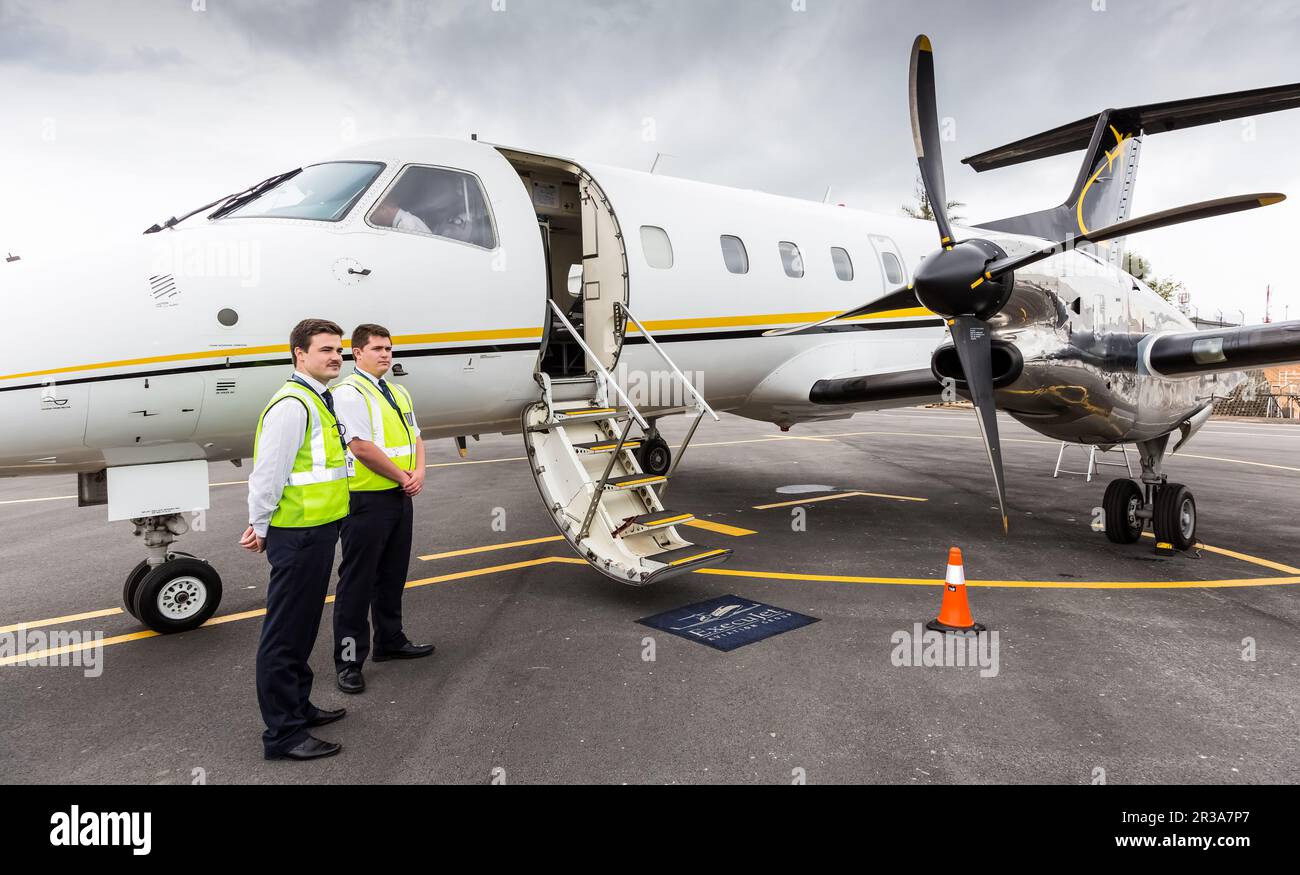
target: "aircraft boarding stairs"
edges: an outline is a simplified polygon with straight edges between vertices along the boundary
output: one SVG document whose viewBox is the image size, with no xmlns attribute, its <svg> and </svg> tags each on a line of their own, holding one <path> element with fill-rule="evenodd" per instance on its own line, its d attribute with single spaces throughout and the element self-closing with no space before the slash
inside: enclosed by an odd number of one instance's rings
<svg viewBox="0 0 1300 875">
<path fill-rule="evenodd" d="M 654 409 L 654 417 L 694 412 L 698 413 L 666 475 L 644 474 L 634 453 L 643 440 L 629 436 L 634 422 L 647 431 L 647 421 L 552 302 L 551 306 L 597 368 L 582 377 L 553 378 L 542 372 L 535 375 L 541 388 L 541 400 L 523 410 L 522 427 L 528 460 L 545 505 L 562 535 L 580 556 L 605 575 L 631 585 L 643 585 L 725 561 L 733 551 L 696 545 L 681 536 L 676 527 L 695 519 L 690 513 L 666 509 L 662 502 L 668 483 L 705 413 L 718 418 L 699 393 L 629 311 L 619 306 L 619 316 L 634 322 L 685 389 L 689 400 L 686 406 Z"/>
</svg>

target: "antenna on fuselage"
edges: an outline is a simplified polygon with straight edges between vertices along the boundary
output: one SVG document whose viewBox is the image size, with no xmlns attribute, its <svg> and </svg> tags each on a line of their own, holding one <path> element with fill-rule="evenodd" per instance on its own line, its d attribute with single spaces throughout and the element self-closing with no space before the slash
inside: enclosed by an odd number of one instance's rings
<svg viewBox="0 0 1300 875">
<path fill-rule="evenodd" d="M 661 157 L 677 157 L 669 153 L 657 152 L 649 171 L 650 175 L 654 173 Z"/>
</svg>

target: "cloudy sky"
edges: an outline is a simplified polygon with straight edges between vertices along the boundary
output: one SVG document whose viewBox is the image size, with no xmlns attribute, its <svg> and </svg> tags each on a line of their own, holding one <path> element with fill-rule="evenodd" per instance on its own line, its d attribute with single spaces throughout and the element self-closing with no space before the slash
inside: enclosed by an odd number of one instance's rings
<svg viewBox="0 0 1300 875">
<path fill-rule="evenodd" d="M 831 186 L 833 200 L 891 214 L 912 197 L 915 173 L 906 100 L 907 55 L 914 35 L 926 31 L 935 45 L 940 114 L 955 119 L 956 141 L 944 144 L 949 194 L 969 204 L 961 213 L 974 222 L 1056 205 L 1069 193 L 1080 154 L 979 174 L 959 163 L 966 155 L 1112 107 L 1300 81 L 1300 4 L 1285 0 L 1230 4 L 1215 0 L 1071 0 L 928 2 L 893 0 L 397 0 L 385 3 L 288 0 L 177 0 L 81 2 L 0 0 L 0 254 L 69 257 L 85 237 L 111 241 L 277 172 L 333 153 L 348 142 L 407 135 L 468 136 L 644 170 L 663 152 L 658 172 L 816 200 Z M 1273 285 L 1274 318 L 1300 318 L 1300 279 L 1291 265 L 1300 223 L 1300 110 L 1146 138 L 1133 213 L 1234 193 L 1282 190 L 1295 200 L 1263 210 L 1160 231 L 1129 240 L 1161 274 L 1184 280 L 1201 315 L 1263 319 L 1265 285 Z"/>
</svg>

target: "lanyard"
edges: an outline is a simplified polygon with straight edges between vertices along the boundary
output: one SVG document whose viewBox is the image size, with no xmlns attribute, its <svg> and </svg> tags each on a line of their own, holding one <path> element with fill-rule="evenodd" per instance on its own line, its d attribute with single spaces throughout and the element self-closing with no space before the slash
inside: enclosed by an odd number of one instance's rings
<svg viewBox="0 0 1300 875">
<path fill-rule="evenodd" d="M 362 372 L 358 369 L 356 373 L 363 378 L 367 380 L 378 389 L 384 400 L 399 414 L 399 418 L 403 413 L 395 399 L 395 395 L 389 387 L 385 386 L 381 386 L 377 380 L 371 379 L 369 375 Z"/>
<path fill-rule="evenodd" d="M 339 437 L 341 443 L 346 449 L 346 445 L 343 441 L 344 426 L 338 419 L 331 405 L 325 401 L 324 396 L 318 392 L 308 383 L 296 375 L 290 377 L 290 382 L 294 382 L 306 388 L 319 398 L 322 403 L 336 420 L 334 427 Z"/>
</svg>

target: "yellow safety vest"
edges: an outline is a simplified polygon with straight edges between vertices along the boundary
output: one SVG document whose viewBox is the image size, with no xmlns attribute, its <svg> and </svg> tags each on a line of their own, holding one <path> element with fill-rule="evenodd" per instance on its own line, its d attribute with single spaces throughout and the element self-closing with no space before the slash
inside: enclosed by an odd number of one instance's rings
<svg viewBox="0 0 1300 875">
<path fill-rule="evenodd" d="M 391 381 L 385 381 L 397 404 L 397 409 L 385 398 L 374 381 L 354 372 L 339 384 L 353 386 L 359 391 L 367 406 L 372 432 L 371 442 L 381 449 L 399 469 L 409 472 L 414 471 L 416 463 L 416 440 L 414 430 L 415 424 L 411 397 L 405 388 Z M 399 487 L 396 482 L 370 470 L 348 451 L 347 457 L 349 474 L 348 484 L 351 491 L 383 491 Z"/>
<path fill-rule="evenodd" d="M 304 405 L 308 415 L 302 442 L 295 456 L 292 469 L 278 504 L 270 520 L 270 525 L 285 528 L 303 528 L 327 524 L 347 516 L 349 508 L 346 457 L 338 431 L 336 419 L 316 391 L 292 379 L 277 391 L 261 414 L 256 431 L 254 452 L 255 466 L 265 414 L 276 404 L 291 398 Z"/>
</svg>

